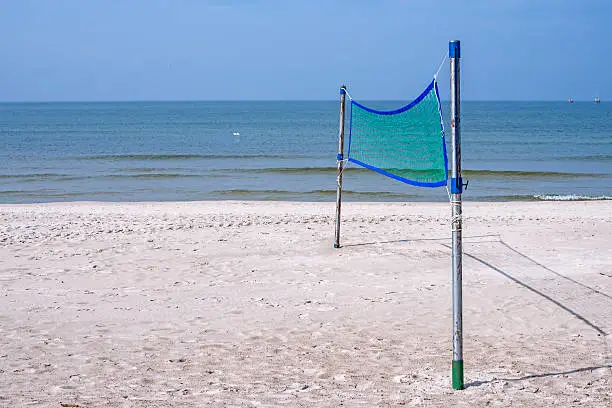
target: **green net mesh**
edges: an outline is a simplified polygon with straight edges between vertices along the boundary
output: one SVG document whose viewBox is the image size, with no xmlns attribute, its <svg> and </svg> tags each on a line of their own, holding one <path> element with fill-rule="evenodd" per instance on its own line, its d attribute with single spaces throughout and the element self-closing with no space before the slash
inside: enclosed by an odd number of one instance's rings
<svg viewBox="0 0 612 408">
<path fill-rule="evenodd" d="M 439 100 L 435 81 L 432 82 L 425 91 L 412 103 L 394 111 L 378 111 L 351 100 L 351 119 L 348 152 L 348 160 L 365 167 L 406 183 L 419 186 L 434 187 L 446 185 L 448 174 L 447 158 L 441 119 Z"/>
</svg>

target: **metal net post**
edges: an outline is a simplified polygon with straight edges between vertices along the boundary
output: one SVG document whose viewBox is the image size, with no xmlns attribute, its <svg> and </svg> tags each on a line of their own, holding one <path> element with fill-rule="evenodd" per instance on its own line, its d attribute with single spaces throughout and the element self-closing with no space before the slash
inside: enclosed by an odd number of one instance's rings
<svg viewBox="0 0 612 408">
<path fill-rule="evenodd" d="M 343 154 L 344 148 L 344 132 L 345 110 L 346 87 L 343 85 L 340 89 L 340 118 L 339 131 L 338 144 L 337 167 L 338 170 L 337 181 L 336 217 L 335 226 L 335 235 L 334 248 L 340 248 L 340 225 L 341 207 L 342 185 L 342 175 L 344 160 Z"/>
<path fill-rule="evenodd" d="M 463 352 L 462 291 L 462 198 L 463 182 L 461 176 L 461 144 L 460 121 L 460 41 L 450 41 L 449 46 L 450 75 L 451 125 L 451 144 L 452 148 L 451 171 L 451 195 L 452 217 L 452 255 L 453 333 L 452 387 L 456 390 L 464 389 Z"/>
</svg>

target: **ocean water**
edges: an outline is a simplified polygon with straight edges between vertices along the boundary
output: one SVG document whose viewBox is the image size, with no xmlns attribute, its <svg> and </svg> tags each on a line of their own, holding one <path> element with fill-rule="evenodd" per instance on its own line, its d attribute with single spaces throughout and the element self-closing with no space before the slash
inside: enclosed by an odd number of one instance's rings
<svg viewBox="0 0 612 408">
<path fill-rule="evenodd" d="M 339 102 L 144 102 L 108 103 L 0 103 L 0 203 L 22 203 L 68 201 L 177 201 L 230 199 L 259 200 L 335 201 L 337 141 Z M 575 102 L 468 102 L 462 102 L 462 141 L 463 177 L 470 182 L 463 199 L 472 201 L 612 199 L 612 103 Z M 444 201 L 448 199 L 446 189 L 413 187 L 352 165 L 345 171 L 343 199 L 367 201 Z M 369 102 L 373 107 L 389 109 L 401 106 L 403 102 Z M 449 108 L 446 102 L 443 106 L 447 128 Z"/>
</svg>

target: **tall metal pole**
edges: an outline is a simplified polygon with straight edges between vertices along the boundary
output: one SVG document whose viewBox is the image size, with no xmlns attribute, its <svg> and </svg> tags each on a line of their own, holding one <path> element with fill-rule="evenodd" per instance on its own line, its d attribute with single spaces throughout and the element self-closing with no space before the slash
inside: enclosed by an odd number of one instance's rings
<svg viewBox="0 0 612 408">
<path fill-rule="evenodd" d="M 346 88 L 343 84 L 340 89 L 340 116 L 339 131 L 338 144 L 337 167 L 338 171 L 337 180 L 336 216 L 334 248 L 340 248 L 340 225 L 341 207 L 342 185 L 342 175 L 343 167 L 344 135 L 345 104 Z"/>
<path fill-rule="evenodd" d="M 450 79 L 451 127 L 452 160 L 451 165 L 451 195 L 452 217 L 452 256 L 453 338 L 452 383 L 453 389 L 459 390 L 464 388 L 463 362 L 463 343 L 462 304 L 462 201 L 463 182 L 461 175 L 461 144 L 460 121 L 460 40 L 449 41 Z"/>
</svg>

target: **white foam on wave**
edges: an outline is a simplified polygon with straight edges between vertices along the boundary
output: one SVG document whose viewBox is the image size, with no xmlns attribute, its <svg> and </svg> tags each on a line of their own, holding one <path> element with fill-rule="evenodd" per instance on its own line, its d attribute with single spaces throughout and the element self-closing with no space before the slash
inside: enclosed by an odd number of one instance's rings
<svg viewBox="0 0 612 408">
<path fill-rule="evenodd" d="M 612 196 L 587 196 L 571 194 L 569 195 L 534 195 L 534 198 L 545 201 L 582 201 L 603 200 L 612 200 Z"/>
</svg>

